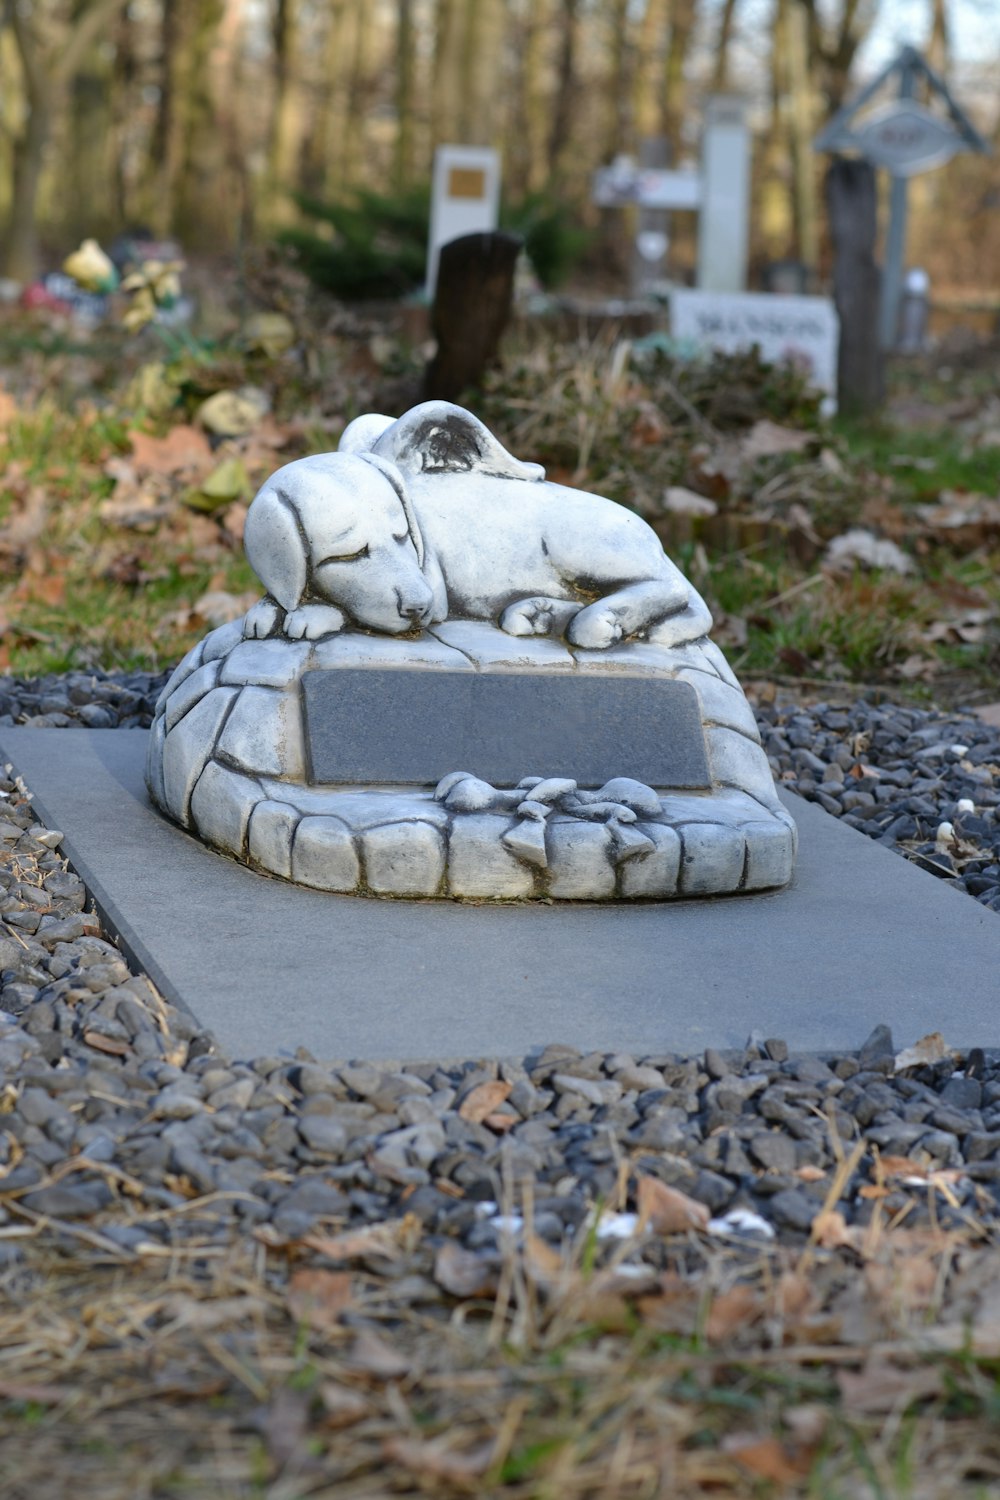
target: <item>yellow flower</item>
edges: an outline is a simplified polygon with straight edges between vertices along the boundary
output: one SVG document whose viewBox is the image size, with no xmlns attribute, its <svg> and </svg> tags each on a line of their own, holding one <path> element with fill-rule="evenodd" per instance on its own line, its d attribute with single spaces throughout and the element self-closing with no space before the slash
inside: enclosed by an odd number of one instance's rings
<svg viewBox="0 0 1000 1500">
<path fill-rule="evenodd" d="M 79 248 L 67 257 L 63 264 L 63 270 L 76 281 L 81 288 L 92 293 L 106 293 L 114 290 L 118 283 L 118 274 L 114 265 L 95 239 L 89 238 L 83 241 Z"/>
<path fill-rule="evenodd" d="M 157 310 L 156 302 L 150 288 L 146 286 L 140 286 L 122 319 L 123 327 L 130 332 L 137 332 L 155 319 Z"/>
</svg>

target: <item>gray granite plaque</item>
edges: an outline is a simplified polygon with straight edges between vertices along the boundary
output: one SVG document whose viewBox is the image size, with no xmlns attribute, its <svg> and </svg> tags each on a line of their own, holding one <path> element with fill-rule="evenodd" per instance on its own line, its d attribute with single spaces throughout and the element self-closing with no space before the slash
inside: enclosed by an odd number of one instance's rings
<svg viewBox="0 0 1000 1500">
<path fill-rule="evenodd" d="M 462 769 L 496 785 L 515 786 L 525 775 L 566 776 L 585 787 L 599 787 L 611 777 L 630 777 L 654 787 L 690 789 L 711 787 L 698 698 L 690 683 L 663 678 L 587 677 L 366 668 L 306 671 L 302 678 L 310 778 L 314 784 L 372 783 L 433 785 L 448 772 Z"/>
</svg>

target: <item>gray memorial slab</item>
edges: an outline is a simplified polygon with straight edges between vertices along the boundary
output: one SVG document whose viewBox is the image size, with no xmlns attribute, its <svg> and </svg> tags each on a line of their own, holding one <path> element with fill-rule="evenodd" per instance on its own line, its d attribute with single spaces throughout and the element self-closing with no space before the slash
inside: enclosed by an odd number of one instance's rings
<svg viewBox="0 0 1000 1500">
<path fill-rule="evenodd" d="M 741 1045 L 752 1027 L 786 1038 L 795 1049 L 856 1047 L 879 1020 L 891 1024 L 900 1045 L 938 1028 L 956 1045 L 996 1045 L 1000 1036 L 1000 920 L 971 901 L 799 799 L 787 798 L 801 830 L 800 856 L 793 882 L 786 890 L 728 898 L 632 906 L 461 905 L 449 902 L 365 901 L 316 892 L 261 875 L 207 848 L 152 810 L 143 783 L 145 731 L 63 731 L 2 728 L 0 750 L 25 778 L 44 822 L 65 832 L 64 850 L 91 890 L 109 927 L 170 1000 L 189 1007 L 231 1053 L 243 1058 L 309 1047 L 317 1057 L 426 1058 L 518 1055 L 555 1039 L 589 1049 L 642 1053 Z"/>
<path fill-rule="evenodd" d="M 302 683 L 311 780 L 316 783 L 436 784 L 444 768 L 462 767 L 497 785 L 517 785 L 522 776 L 539 770 L 572 778 L 585 787 L 600 787 L 608 778 L 608 769 L 651 785 L 681 789 L 709 788 L 710 779 L 698 698 L 690 683 L 663 678 L 547 676 L 372 668 L 305 672 Z"/>
</svg>

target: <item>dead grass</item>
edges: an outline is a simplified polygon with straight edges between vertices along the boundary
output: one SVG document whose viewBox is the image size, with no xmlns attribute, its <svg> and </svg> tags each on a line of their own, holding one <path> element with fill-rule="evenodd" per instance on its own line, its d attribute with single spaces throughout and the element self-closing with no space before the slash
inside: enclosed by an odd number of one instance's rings
<svg viewBox="0 0 1000 1500">
<path fill-rule="evenodd" d="M 783 1495 L 928 1500 L 986 1497 L 1000 1482 L 1000 1255 L 973 1214 L 962 1232 L 907 1228 L 905 1213 L 886 1211 L 876 1171 L 870 1224 L 847 1229 L 832 1208 L 818 1217 L 807 1248 L 720 1246 L 693 1230 L 610 1241 L 587 1229 L 561 1254 L 531 1234 L 531 1195 L 509 1197 L 526 1224 L 492 1259 L 426 1236 L 414 1216 L 284 1244 L 269 1229 L 236 1231 L 219 1202 L 193 1200 L 174 1215 L 175 1242 L 121 1251 L 94 1225 L 52 1224 L 15 1208 L 0 1233 L 3 1252 L 21 1251 L 0 1275 L 0 1491 L 10 1500 L 81 1497 L 376 1497 L 390 1494 L 501 1495 L 517 1500 Z M 843 1180 L 858 1166 L 856 1153 L 839 1167 Z M 948 1194 L 946 1181 L 910 1191 Z"/>
</svg>

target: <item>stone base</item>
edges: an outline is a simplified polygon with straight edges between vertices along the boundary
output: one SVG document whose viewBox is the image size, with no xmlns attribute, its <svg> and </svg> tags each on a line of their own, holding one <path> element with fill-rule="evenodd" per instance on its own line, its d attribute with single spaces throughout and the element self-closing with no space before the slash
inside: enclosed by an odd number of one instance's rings
<svg viewBox="0 0 1000 1500">
<path fill-rule="evenodd" d="M 1000 971 L 1000 918 L 812 805 L 789 799 L 801 832 L 800 856 L 788 888 L 725 900 L 651 903 L 359 901 L 264 877 L 234 860 L 224 860 L 154 811 L 142 786 L 147 734 L 138 730 L 67 731 L 0 728 L 0 751 L 26 779 L 42 822 L 65 833 L 62 849 L 93 894 L 104 922 L 170 1001 L 190 1008 L 236 1058 L 291 1055 L 302 1045 L 319 1058 L 447 1059 L 518 1056 L 558 1039 L 587 1051 L 656 1053 L 742 1046 L 752 1029 L 802 1050 L 858 1048 L 878 1021 L 891 1025 L 898 1047 L 939 1029 L 955 1047 L 997 1045 L 996 992 L 988 977 Z"/>
<path fill-rule="evenodd" d="M 260 870 L 318 889 L 360 895 L 488 899 L 653 900 L 758 890 L 786 884 L 795 859 L 795 824 L 777 798 L 751 709 L 720 651 L 707 639 L 678 649 L 637 642 L 604 652 L 585 652 L 545 638 L 517 639 L 481 622 L 449 621 L 416 639 L 395 640 L 351 631 L 316 643 L 242 639 L 242 621 L 216 629 L 182 661 L 161 696 L 150 738 L 146 781 L 155 804 L 206 843 Z M 305 672 L 391 667 L 408 674 L 451 672 L 537 676 L 580 674 L 684 681 L 693 687 L 699 705 L 710 784 L 705 790 L 656 788 L 652 809 L 621 814 L 628 822 L 586 820 L 556 808 L 535 824 L 505 810 L 456 811 L 435 798 L 433 786 L 312 785 L 301 681 Z M 525 766 L 524 775 L 561 776 L 561 765 Z M 458 768 L 444 764 L 440 777 Z M 609 765 L 608 781 L 621 771 Z"/>
</svg>

